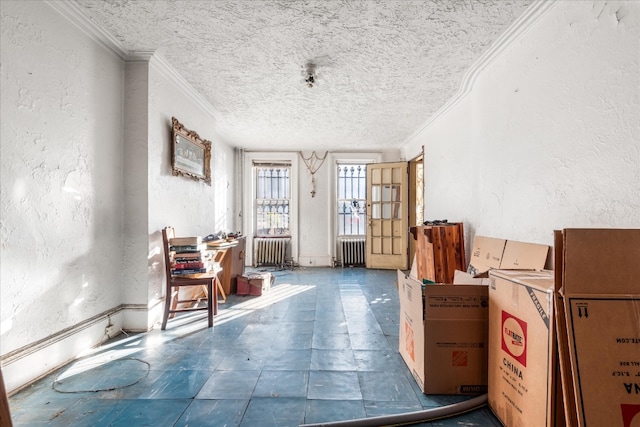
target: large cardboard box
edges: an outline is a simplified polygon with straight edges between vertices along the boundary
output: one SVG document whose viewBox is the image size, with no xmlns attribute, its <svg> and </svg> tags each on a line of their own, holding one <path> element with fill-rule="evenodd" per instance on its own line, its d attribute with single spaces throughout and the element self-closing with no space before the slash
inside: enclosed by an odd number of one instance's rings
<svg viewBox="0 0 640 427">
<path fill-rule="evenodd" d="M 420 388 L 426 394 L 476 394 L 485 392 L 487 383 L 487 344 L 488 286 L 470 285 L 431 284 L 422 286 L 422 283 L 398 271 L 398 288 L 400 300 L 400 334 L 399 351 Z"/>
<path fill-rule="evenodd" d="M 570 406 L 578 426 L 640 427 L 640 229 L 627 230 L 619 229 L 566 229 L 556 233 L 556 251 L 560 250 L 556 267 L 558 279 L 561 283 L 560 292 L 563 302 L 567 344 L 564 348 L 564 365 L 563 380 L 575 400 Z"/>
<path fill-rule="evenodd" d="M 549 246 L 538 244 L 521 242 L 481 236 L 476 236 L 473 242 L 470 261 L 467 272 L 475 277 L 485 276 L 489 270 L 494 269 L 541 270 L 545 267 Z"/>
<path fill-rule="evenodd" d="M 489 298 L 488 403 L 493 412 L 505 426 L 535 427 L 564 425 L 564 412 L 562 406 L 561 384 L 557 362 L 556 332 L 554 320 L 554 273 L 547 271 L 490 270 Z"/>
</svg>

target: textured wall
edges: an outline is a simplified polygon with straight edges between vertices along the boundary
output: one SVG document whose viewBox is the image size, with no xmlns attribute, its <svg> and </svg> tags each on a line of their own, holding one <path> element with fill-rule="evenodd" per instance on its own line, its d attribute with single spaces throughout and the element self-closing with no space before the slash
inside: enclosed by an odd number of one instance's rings
<svg viewBox="0 0 640 427">
<path fill-rule="evenodd" d="M 174 226 L 178 234 L 183 236 L 196 235 L 204 236 L 219 231 L 229 232 L 234 230 L 233 211 L 233 203 L 235 191 L 234 174 L 235 166 L 233 149 L 219 139 L 215 130 L 215 118 L 201 108 L 178 87 L 159 63 L 152 58 L 149 71 L 148 207 L 149 261 L 149 285 L 148 294 L 150 301 L 162 294 L 163 268 L 161 246 L 161 229 L 166 226 Z M 173 176 L 171 170 L 171 119 L 174 115 L 187 129 L 197 132 L 201 138 L 212 142 L 212 155 L 211 159 L 212 181 L 210 186 L 201 181 L 195 181 L 185 177 Z"/>
<path fill-rule="evenodd" d="M 100 48 L 48 7 L 37 2 L 1 2 L 1 98 L 2 114 L 1 137 L 1 270 L 0 305 L 1 325 L 0 352 L 4 354 L 85 320 L 120 303 L 120 268 L 122 257 L 122 104 L 123 66 L 119 59 Z"/>
<path fill-rule="evenodd" d="M 560 1 L 499 58 L 479 75 L 470 94 L 453 109 L 425 130 L 404 150 L 408 153 L 416 152 L 421 144 L 425 145 L 425 199 L 427 219 L 445 218 L 465 221 L 468 239 L 473 233 L 551 244 L 553 229 L 569 227 L 640 227 L 640 28 L 640 2 L 588 2 Z"/>
<path fill-rule="evenodd" d="M 1 2 L 2 53 L 1 222 L 1 355 L 25 348 L 38 351 L 21 351 L 2 361 L 9 391 L 14 389 L 68 360 L 103 338 L 102 324 L 79 328 L 86 321 L 123 304 L 127 309 L 112 320 L 126 329 L 147 329 L 157 318 L 157 309 L 147 315 L 146 308 L 163 295 L 163 273 L 160 231 L 164 225 L 174 225 L 181 234 L 207 234 L 218 230 L 233 231 L 234 153 L 214 132 L 215 119 L 172 69 L 146 61 L 125 62 L 82 33 L 46 5 L 34 2 Z M 214 144 L 212 155 L 212 186 L 171 175 L 170 150 L 170 117 L 174 115 Z M 55 336 L 41 347 L 33 347 L 34 343 Z"/>
</svg>

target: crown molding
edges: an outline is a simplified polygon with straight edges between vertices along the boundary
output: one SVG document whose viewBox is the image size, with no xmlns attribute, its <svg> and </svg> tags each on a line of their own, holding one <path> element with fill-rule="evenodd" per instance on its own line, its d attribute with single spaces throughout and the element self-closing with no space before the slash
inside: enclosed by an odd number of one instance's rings
<svg viewBox="0 0 640 427">
<path fill-rule="evenodd" d="M 152 53 L 149 59 L 149 64 L 174 83 L 179 90 L 188 98 L 210 115 L 216 120 L 218 115 L 217 111 L 211 103 L 202 95 L 187 81 L 175 69 L 166 59 L 157 53 Z M 136 52 L 129 55 L 127 62 L 131 61 L 142 60 L 136 58 L 142 58 L 150 52 Z"/>
<path fill-rule="evenodd" d="M 45 0 L 44 2 L 72 23 L 84 33 L 108 51 L 115 55 L 119 58 L 124 60 L 129 53 L 120 42 L 111 34 L 98 26 L 88 17 L 73 3 L 68 0 Z"/>
<path fill-rule="evenodd" d="M 198 92 L 163 58 L 158 53 L 151 51 L 129 51 L 110 33 L 97 25 L 79 9 L 76 4 L 68 0 L 45 0 L 45 3 L 62 15 L 93 40 L 108 51 L 116 56 L 124 62 L 147 62 L 166 77 L 174 82 L 176 86 L 184 95 L 209 114 L 216 119 L 217 113 L 213 105 Z"/>
<path fill-rule="evenodd" d="M 557 4 L 557 0 L 536 0 L 489 48 L 481 56 L 469 69 L 465 74 L 463 78 L 459 89 L 457 93 L 402 143 L 401 147 L 404 147 L 424 131 L 455 106 L 471 92 L 478 77 L 485 69 L 494 62 L 516 41 L 553 7 Z"/>
</svg>

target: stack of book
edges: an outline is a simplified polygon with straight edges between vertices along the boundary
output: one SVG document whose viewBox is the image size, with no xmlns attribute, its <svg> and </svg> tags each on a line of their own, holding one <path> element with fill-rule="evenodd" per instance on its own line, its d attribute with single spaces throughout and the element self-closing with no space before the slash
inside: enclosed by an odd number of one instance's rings
<svg viewBox="0 0 640 427">
<path fill-rule="evenodd" d="M 203 273 L 211 271 L 212 267 L 210 256 L 206 250 L 207 246 L 203 244 L 200 236 L 194 237 L 176 237 L 169 240 L 171 259 L 171 275 L 185 275 Z"/>
</svg>

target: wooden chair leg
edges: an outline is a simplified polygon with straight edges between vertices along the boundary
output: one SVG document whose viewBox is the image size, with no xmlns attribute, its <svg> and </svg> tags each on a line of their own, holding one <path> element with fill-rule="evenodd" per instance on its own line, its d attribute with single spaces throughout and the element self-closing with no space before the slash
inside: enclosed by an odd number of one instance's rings
<svg viewBox="0 0 640 427">
<path fill-rule="evenodd" d="M 208 327 L 212 327 L 213 325 L 214 308 L 215 292 L 214 287 L 212 282 L 209 286 L 210 291 L 208 292 L 207 293 L 207 303 Z"/>
<path fill-rule="evenodd" d="M 168 288 L 167 293 L 168 294 L 165 298 L 164 311 L 163 319 L 161 327 L 161 331 L 166 329 L 166 325 L 169 318 L 169 314 L 170 308 L 171 305 L 169 301 L 173 298 L 171 297 L 172 293 L 171 292 Z"/>
<path fill-rule="evenodd" d="M 214 289 L 213 294 L 213 314 L 216 315 L 218 314 L 218 294 L 217 290 L 216 290 L 219 285 L 219 282 L 217 278 L 214 278 L 214 283 L 213 281 L 212 288 Z"/>
</svg>

